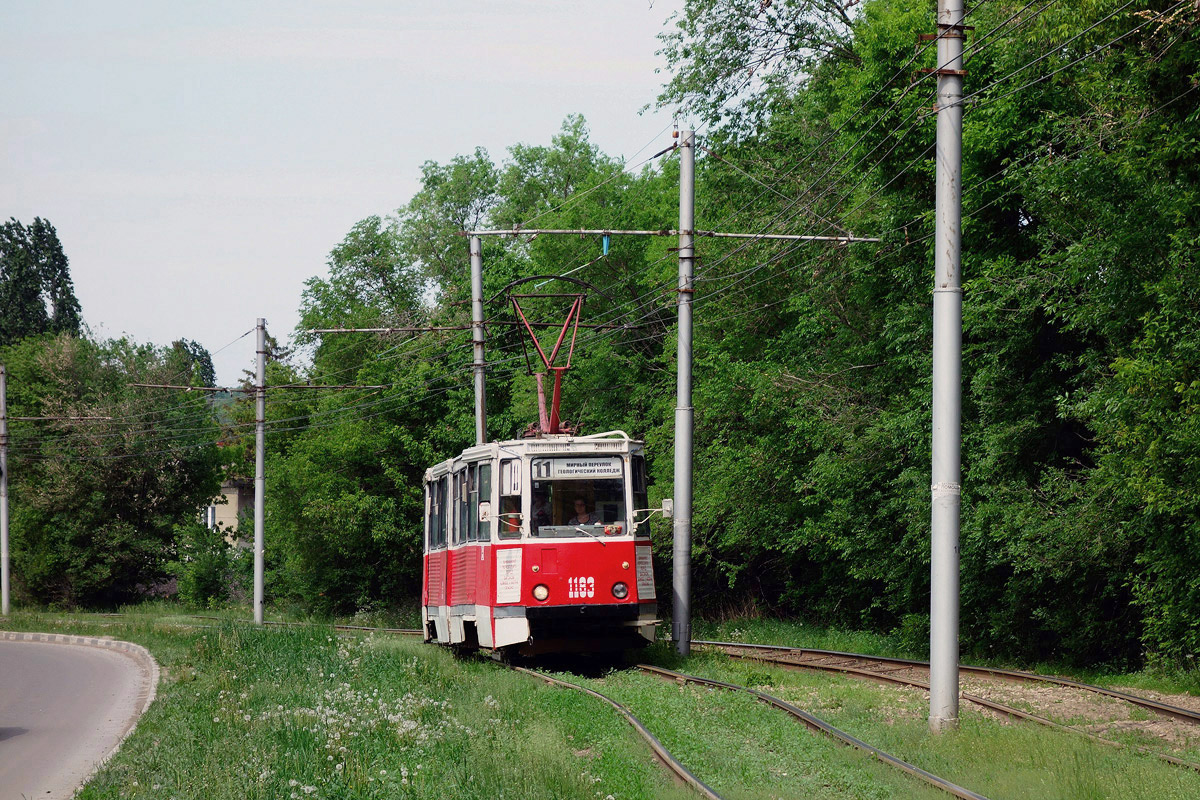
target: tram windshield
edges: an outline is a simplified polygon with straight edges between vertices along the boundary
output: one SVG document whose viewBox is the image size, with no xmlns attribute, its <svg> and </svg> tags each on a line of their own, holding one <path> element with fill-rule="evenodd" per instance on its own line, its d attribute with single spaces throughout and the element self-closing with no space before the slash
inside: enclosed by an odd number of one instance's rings
<svg viewBox="0 0 1200 800">
<path fill-rule="evenodd" d="M 609 456 L 569 456 L 532 459 L 531 530 L 535 537 L 568 537 L 593 536 L 602 532 L 604 525 L 621 525 L 624 532 L 630 530 L 627 523 L 622 458 Z"/>
</svg>

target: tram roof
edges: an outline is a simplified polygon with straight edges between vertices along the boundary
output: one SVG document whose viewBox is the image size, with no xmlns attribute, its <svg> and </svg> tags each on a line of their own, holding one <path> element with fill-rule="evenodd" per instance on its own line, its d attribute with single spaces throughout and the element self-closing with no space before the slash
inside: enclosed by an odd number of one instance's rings
<svg viewBox="0 0 1200 800">
<path fill-rule="evenodd" d="M 498 441 L 471 446 L 457 456 L 437 464 L 426 470 L 426 479 L 449 472 L 456 463 L 479 460 L 504 454 L 519 457 L 539 455 L 567 455 L 577 453 L 585 454 L 605 453 L 622 455 L 640 449 L 643 443 L 632 438 L 621 429 L 583 436 L 561 435 L 544 435 L 540 437 Z"/>
</svg>

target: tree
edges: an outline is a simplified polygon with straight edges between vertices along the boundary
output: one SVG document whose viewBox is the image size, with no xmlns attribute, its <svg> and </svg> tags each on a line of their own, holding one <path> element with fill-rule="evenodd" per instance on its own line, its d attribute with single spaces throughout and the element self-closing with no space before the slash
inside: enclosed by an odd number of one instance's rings
<svg viewBox="0 0 1200 800">
<path fill-rule="evenodd" d="M 430 161 L 422 165 L 422 187 L 408 203 L 397 211 L 400 249 L 407 263 L 423 270 L 427 278 L 446 292 L 449 276 L 459 271 L 466 252 L 466 245 L 459 232 L 476 229 L 487 217 L 494 204 L 497 181 L 496 168 L 485 149 L 477 147 L 472 156 L 458 156 L 445 165 Z"/>
<path fill-rule="evenodd" d="M 194 381 L 195 385 L 212 387 L 216 380 L 212 359 L 207 349 L 198 343 L 187 339 L 180 339 L 172 343 L 170 358 L 172 365 L 179 364 L 179 377 L 175 378 L 175 382 L 183 382 Z"/>
<path fill-rule="evenodd" d="M 1132 665 L 1145 653 L 1186 662 L 1200 648 L 1199 471 L 1196 267 L 1200 245 L 1200 125 L 1196 12 L 1156 0 L 1144 11 L 1123 15 L 1095 0 L 1013 16 L 1013 4 L 978 4 L 970 21 L 983 33 L 971 53 L 964 141 L 964 267 L 962 637 L 966 652 L 993 657 Z M 805 0 L 690 0 L 664 48 L 674 72 L 662 99 L 687 102 L 713 125 L 697 165 L 697 217 L 703 227 L 782 233 L 874 233 L 880 245 L 844 247 L 705 239 L 698 244 L 694 380 L 696 457 L 693 567 L 698 611 L 750 605 L 823 623 L 895 632 L 915 649 L 927 642 L 933 170 L 932 80 L 910 83 L 914 69 L 934 66 L 931 47 L 913 54 L 913 41 L 933 28 L 932 9 L 900 0 L 843 5 Z M 276 506 L 305 595 L 341 608 L 415 590 L 420 469 L 470 443 L 469 350 L 464 332 L 414 342 L 347 339 L 343 351 L 321 350 L 310 374 L 388 385 L 376 396 L 329 395 L 280 413 L 301 431 L 278 443 L 286 462 Z M 583 118 L 569 117 L 548 146 L 517 144 L 499 165 L 481 152 L 425 167 L 423 188 L 394 220 L 400 263 L 423 271 L 441 290 L 426 301 L 428 319 L 454 328 L 468 321 L 469 261 L 460 231 L 475 227 L 662 228 L 675 217 L 677 165 L 670 157 L 637 175 L 590 144 Z M 563 409 L 587 431 L 619 427 L 647 441 L 656 497 L 671 495 L 675 266 L 669 240 L 614 238 L 607 256 L 590 237 L 516 236 L 484 241 L 485 298 L 521 277 L 570 274 L 601 289 L 587 301 L 587 320 L 613 326 L 581 331 Z M 536 412 L 518 337 L 501 308 L 488 307 L 489 436 L 517 436 Z M 331 276 L 326 307 L 380 319 L 389 311 L 384 293 L 337 288 Z"/>
<path fill-rule="evenodd" d="M 790 96 L 800 89 L 814 70 L 834 60 L 859 64 L 862 58 L 854 45 L 852 33 L 854 3 L 846 4 L 834 0 L 692 0 L 673 19 L 676 29 L 659 35 L 664 47 L 658 53 L 666 58 L 672 74 L 657 102 L 661 106 L 674 105 L 696 112 L 709 124 L 729 123 L 732 128 L 747 132 L 765 121 L 764 113 L 773 98 Z"/>
<path fill-rule="evenodd" d="M 1195 509 L 1184 479 L 1200 446 L 1192 437 L 1187 371 L 1192 338 L 1187 297 L 1175 291 L 1195 263 L 1196 129 L 1194 14 L 1114 16 L 1090 3 L 1054 9 L 995 37 L 970 60 L 971 85 L 981 87 L 1021 69 L 1022 89 L 1009 82 L 981 95 L 967 116 L 964 149 L 965 214 L 963 640 L 980 653 L 1131 663 L 1144 646 L 1176 657 L 1194 651 L 1196 610 Z M 854 53 L 818 56 L 804 70 L 804 83 L 765 82 L 736 113 L 745 124 L 715 137 L 720 158 L 702 161 L 698 190 L 765 231 L 800 223 L 802 207 L 854 229 L 886 232 L 885 245 L 799 259 L 794 253 L 723 258 L 706 246 L 710 329 L 697 332 L 697 442 L 713 444 L 697 461 L 697 571 L 785 611 L 811 613 L 823 621 L 907 630 L 917 643 L 928 602 L 929 253 L 918 244 L 931 229 L 930 160 L 921 154 L 933 135 L 916 108 L 929 94 L 885 84 L 911 59 L 913 37 L 929 28 L 930 14 L 905 2 L 868 2 L 847 32 Z M 721 36 L 713 29 L 674 55 L 754 65 L 763 39 Z M 725 31 L 750 26 L 768 4 L 696 1 L 687 12 Z M 769 170 L 773 191 L 745 183 L 724 161 Z M 981 5 L 972 18 L 981 31 L 1002 25 L 1010 10 Z M 690 84 L 716 110 L 733 95 L 719 82 Z M 755 491 L 769 498 L 764 507 L 723 514 Z"/>
<path fill-rule="evenodd" d="M 24 337 L 44 333 L 65 333 L 78 336 L 81 328 L 80 307 L 74 293 L 66 256 L 53 226 L 46 220 L 37 217 L 28 228 L 14 218 L 0 225 L 0 309 L 0 346 L 12 343 Z"/>
<path fill-rule="evenodd" d="M 176 373 L 171 350 L 119 340 L 101 343 L 59 334 L 26 338 L 2 352 L 12 377 L 9 397 L 14 415 L 64 418 L 24 424 L 14 433 L 11 452 L 13 565 L 14 585 L 19 593 L 34 601 L 66 607 L 108 606 L 138 598 L 164 577 L 166 565 L 176 557 L 176 527 L 195 521 L 200 509 L 218 492 L 222 465 L 216 442 L 218 431 L 206 396 L 130 388 L 129 383 L 166 383 Z"/>
</svg>

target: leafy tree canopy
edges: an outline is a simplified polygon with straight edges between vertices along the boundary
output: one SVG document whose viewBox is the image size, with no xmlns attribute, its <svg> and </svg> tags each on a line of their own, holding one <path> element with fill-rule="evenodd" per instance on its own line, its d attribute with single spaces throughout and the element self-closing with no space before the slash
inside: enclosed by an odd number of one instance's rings
<svg viewBox="0 0 1200 800">
<path fill-rule="evenodd" d="M 74 294 L 67 258 L 53 226 L 46 220 L 37 217 L 28 227 L 13 218 L 0 225 L 0 310 L 0 346 L 12 343 L 24 337 L 45 333 L 66 333 L 77 336 L 81 333 L 80 305 Z"/>
</svg>

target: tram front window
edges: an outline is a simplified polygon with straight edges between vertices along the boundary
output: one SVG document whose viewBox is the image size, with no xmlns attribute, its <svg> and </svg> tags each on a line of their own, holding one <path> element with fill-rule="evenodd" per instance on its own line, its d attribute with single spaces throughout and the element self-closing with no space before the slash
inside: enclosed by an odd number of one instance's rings
<svg viewBox="0 0 1200 800">
<path fill-rule="evenodd" d="M 620 525 L 627 530 L 623 469 L 621 457 L 587 457 L 535 458 L 532 463 L 531 528 L 536 537 L 567 537 L 592 536 L 602 531 L 605 525 Z"/>
</svg>

